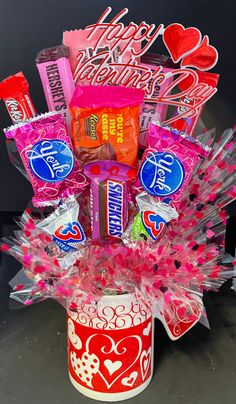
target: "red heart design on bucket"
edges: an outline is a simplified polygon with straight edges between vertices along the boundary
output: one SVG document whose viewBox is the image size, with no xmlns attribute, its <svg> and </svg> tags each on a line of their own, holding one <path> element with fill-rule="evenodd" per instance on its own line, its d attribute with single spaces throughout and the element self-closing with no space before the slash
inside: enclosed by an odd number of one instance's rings
<svg viewBox="0 0 236 404">
<path fill-rule="evenodd" d="M 136 372 L 132 372 L 129 376 L 130 377 L 127 377 L 123 378 L 121 382 L 124 386 L 128 386 L 132 388 L 138 375 L 138 372 L 134 371 Z"/>
<path fill-rule="evenodd" d="M 218 53 L 217 51 L 213 46 L 209 45 L 209 40 L 208 36 L 204 36 L 203 40 L 199 47 L 193 52 L 189 54 L 183 58 L 181 63 L 181 67 L 194 67 L 198 69 L 198 70 L 205 71 L 210 69 L 213 68 L 216 64 L 218 60 Z"/>
<path fill-rule="evenodd" d="M 140 358 L 140 366 L 142 375 L 142 379 L 144 380 L 147 374 L 151 361 L 151 348 L 149 348 L 148 351 L 143 351 Z"/>
<path fill-rule="evenodd" d="M 163 35 L 163 40 L 167 49 L 171 56 L 173 61 L 176 63 L 184 56 L 196 49 L 200 43 L 201 39 L 201 33 L 197 28 L 193 27 L 186 28 L 180 24 L 176 23 L 173 23 L 166 28 Z"/>
<path fill-rule="evenodd" d="M 127 372 L 129 371 L 139 358 L 141 353 L 142 347 L 142 340 L 140 336 L 136 335 L 132 335 L 128 336 L 116 341 L 111 337 L 105 334 L 95 334 L 90 336 L 86 342 L 86 348 L 87 352 L 95 352 L 99 359 L 100 364 L 98 372 L 105 383 L 108 389 L 122 376 L 127 377 Z M 113 366 L 117 363 L 116 368 Z M 107 361 L 109 359 L 109 367 Z M 127 352 L 129 353 L 127 356 Z"/>
</svg>

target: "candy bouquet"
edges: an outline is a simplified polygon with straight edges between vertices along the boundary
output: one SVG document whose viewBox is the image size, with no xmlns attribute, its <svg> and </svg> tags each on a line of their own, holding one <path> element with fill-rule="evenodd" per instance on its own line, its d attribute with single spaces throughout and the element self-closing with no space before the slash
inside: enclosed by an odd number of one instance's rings
<svg viewBox="0 0 236 404">
<path fill-rule="evenodd" d="M 4 100 L 13 123 L 5 132 L 10 159 L 30 181 L 34 192 L 32 209 L 27 209 L 17 221 L 19 227 L 11 239 L 4 240 L 0 249 L 12 255 L 21 262 L 29 282 L 16 285 L 12 295 L 27 305 L 44 298 L 54 298 L 66 308 L 68 315 L 68 363 L 70 379 L 76 388 L 89 397 L 109 401 L 123 400 L 139 393 L 150 383 L 153 367 L 153 318 L 157 317 L 163 324 L 170 338 L 178 339 L 198 322 L 208 324 L 202 299 L 203 291 L 216 290 L 233 275 L 232 258 L 225 256 L 224 243 L 227 214 L 225 208 L 236 197 L 235 172 L 235 129 L 229 129 L 216 138 L 213 131 L 199 130 L 199 119 L 206 101 L 215 94 L 219 75 L 207 71 L 217 63 L 217 51 L 196 28 L 185 28 L 180 24 L 172 24 L 166 27 L 147 23 L 123 25 L 120 21 L 127 11 L 123 10 L 109 22 L 105 22 L 111 11 L 109 7 L 97 21 L 84 29 L 64 32 L 62 45 L 40 51 L 35 59 L 45 93 L 49 112 L 37 114 L 29 93 L 27 81 L 22 71 L 0 82 L 0 96 Z M 161 37 L 169 56 L 146 52 Z"/>
</svg>

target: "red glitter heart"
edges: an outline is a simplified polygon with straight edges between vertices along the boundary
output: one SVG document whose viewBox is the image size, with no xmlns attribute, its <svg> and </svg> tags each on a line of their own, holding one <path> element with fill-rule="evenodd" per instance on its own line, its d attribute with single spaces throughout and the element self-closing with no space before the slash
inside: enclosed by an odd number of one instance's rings
<svg viewBox="0 0 236 404">
<path fill-rule="evenodd" d="M 198 69 L 198 70 L 205 71 L 210 69 L 214 67 L 217 62 L 218 58 L 218 52 L 213 46 L 209 45 L 209 40 L 208 36 L 204 36 L 203 40 L 199 47 L 193 52 L 189 54 L 183 58 L 181 63 L 181 67 L 194 67 Z"/>
<path fill-rule="evenodd" d="M 200 43 L 201 39 L 201 35 L 200 31 L 196 28 L 192 27 L 186 28 L 180 24 L 175 23 L 168 26 L 165 30 L 163 36 L 163 40 L 174 62 L 178 62 L 181 58 L 194 50 Z"/>
</svg>

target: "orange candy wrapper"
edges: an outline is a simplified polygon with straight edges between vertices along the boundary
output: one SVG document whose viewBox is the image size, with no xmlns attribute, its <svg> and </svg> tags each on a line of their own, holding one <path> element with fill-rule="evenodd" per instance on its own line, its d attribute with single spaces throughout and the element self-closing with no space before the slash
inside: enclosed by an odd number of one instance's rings
<svg viewBox="0 0 236 404">
<path fill-rule="evenodd" d="M 76 89 L 70 105 L 70 109 L 72 116 L 72 139 L 75 153 L 79 161 L 84 164 L 92 161 L 108 159 L 113 160 L 133 166 L 137 165 L 137 159 L 139 136 L 139 123 L 140 105 L 144 97 L 144 92 L 141 90 L 121 87 L 105 86 L 78 86 Z"/>
</svg>

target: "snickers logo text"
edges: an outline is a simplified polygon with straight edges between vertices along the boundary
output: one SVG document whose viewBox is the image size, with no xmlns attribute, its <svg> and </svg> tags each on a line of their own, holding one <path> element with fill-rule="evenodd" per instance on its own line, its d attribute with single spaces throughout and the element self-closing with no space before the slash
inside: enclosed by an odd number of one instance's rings
<svg viewBox="0 0 236 404">
<path fill-rule="evenodd" d="M 106 189 L 107 195 L 106 194 L 107 214 L 107 234 L 111 236 L 120 238 L 122 236 L 124 229 L 124 222 L 123 218 L 124 214 L 123 209 L 124 211 L 123 203 L 124 205 L 124 185 L 118 181 L 112 180 L 107 180 L 107 185 Z"/>
</svg>

